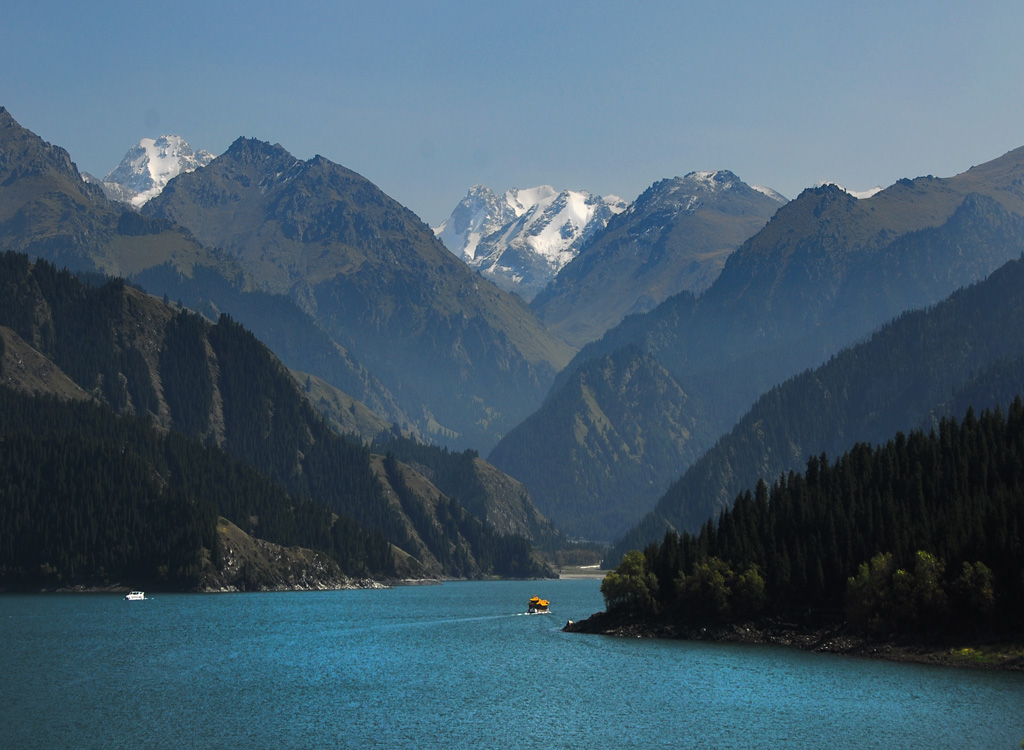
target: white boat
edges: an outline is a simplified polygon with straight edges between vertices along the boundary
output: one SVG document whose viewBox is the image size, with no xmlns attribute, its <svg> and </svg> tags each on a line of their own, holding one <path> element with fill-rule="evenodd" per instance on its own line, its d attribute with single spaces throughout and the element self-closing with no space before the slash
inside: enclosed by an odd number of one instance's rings
<svg viewBox="0 0 1024 750">
<path fill-rule="evenodd" d="M 145 599 L 145 595 L 143 591 L 130 591 L 124 596 L 125 600 L 132 601 L 143 600 Z"/>
</svg>

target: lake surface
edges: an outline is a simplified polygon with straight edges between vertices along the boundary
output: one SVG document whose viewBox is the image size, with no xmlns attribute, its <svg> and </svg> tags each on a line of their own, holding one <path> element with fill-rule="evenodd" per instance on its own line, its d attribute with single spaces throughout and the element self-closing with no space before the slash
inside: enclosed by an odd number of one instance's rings
<svg viewBox="0 0 1024 750">
<path fill-rule="evenodd" d="M 822 748 L 1019 748 L 1024 735 L 1024 675 L 897 664 L 769 647 L 624 639 L 561 633 L 566 619 L 580 619 L 604 607 L 596 579 L 547 582 L 477 582 L 379 590 L 265 594 L 161 595 L 131 603 L 116 595 L 0 595 L 0 747 L 9 748 L 631 748 Z M 551 599 L 552 615 L 520 615 L 533 594 Z"/>
</svg>

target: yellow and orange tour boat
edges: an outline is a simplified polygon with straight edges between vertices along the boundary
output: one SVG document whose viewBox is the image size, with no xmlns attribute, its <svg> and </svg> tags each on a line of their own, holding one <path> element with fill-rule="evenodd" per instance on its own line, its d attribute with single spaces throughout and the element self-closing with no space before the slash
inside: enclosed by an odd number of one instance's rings
<svg viewBox="0 0 1024 750">
<path fill-rule="evenodd" d="M 528 603 L 528 610 L 527 614 L 542 614 L 549 613 L 549 601 L 535 596 L 533 596 Z"/>
</svg>

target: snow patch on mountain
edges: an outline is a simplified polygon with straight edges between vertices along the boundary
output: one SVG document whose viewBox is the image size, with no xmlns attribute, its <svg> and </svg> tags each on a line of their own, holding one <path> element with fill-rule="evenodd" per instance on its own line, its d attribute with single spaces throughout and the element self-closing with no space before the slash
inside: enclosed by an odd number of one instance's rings
<svg viewBox="0 0 1024 750">
<path fill-rule="evenodd" d="M 487 187 L 478 185 L 472 187 L 447 220 L 433 231 L 448 249 L 499 285 L 529 299 L 542 289 L 563 267 L 577 255 L 583 243 L 606 226 L 610 218 L 626 209 L 626 203 L 617 196 L 595 196 L 585 191 L 558 190 L 548 185 L 506 191 L 500 198 Z"/>
<path fill-rule="evenodd" d="M 842 185 L 833 181 L 824 181 L 816 184 L 815 187 L 822 187 L 826 185 L 833 185 L 838 188 L 858 199 L 867 199 L 882 191 L 884 189 L 879 186 L 874 187 L 867 190 L 859 191 L 850 190 Z"/>
<path fill-rule="evenodd" d="M 777 191 L 769 187 L 757 185 L 751 185 L 750 187 L 754 190 L 768 197 L 781 203 L 789 202 L 787 198 Z"/>
<path fill-rule="evenodd" d="M 118 166 L 104 178 L 103 185 L 108 197 L 140 207 L 161 192 L 169 181 L 180 174 L 190 172 L 209 163 L 216 157 L 206 150 L 195 151 L 180 135 L 163 135 L 155 139 L 142 138 L 138 144 L 128 151 Z"/>
<path fill-rule="evenodd" d="M 506 199 L 499 199 L 488 187 L 478 184 L 470 188 L 466 196 L 455 208 L 449 218 L 433 230 L 435 234 L 451 252 L 469 261 L 475 258 L 476 249 L 481 239 L 496 232 L 518 215 Z"/>
</svg>

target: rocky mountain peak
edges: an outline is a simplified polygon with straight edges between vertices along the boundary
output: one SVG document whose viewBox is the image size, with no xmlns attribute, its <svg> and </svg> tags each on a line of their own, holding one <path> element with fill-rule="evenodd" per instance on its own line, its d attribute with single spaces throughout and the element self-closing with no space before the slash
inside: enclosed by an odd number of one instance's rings
<svg viewBox="0 0 1024 750">
<path fill-rule="evenodd" d="M 0 184 L 10 184 L 22 178 L 31 178 L 37 181 L 36 186 L 51 192 L 63 192 L 85 202 L 103 200 L 102 190 L 88 183 L 65 149 L 47 142 L 18 123 L 5 108 L 0 107 Z M 21 207 L 16 192 L 11 194 L 12 201 L 0 196 L 0 220 Z"/>
<path fill-rule="evenodd" d="M 290 153 L 279 144 L 273 144 L 257 139 L 240 136 L 233 142 L 225 152 L 223 156 L 229 156 L 237 162 L 257 165 L 266 163 L 274 160 L 295 159 Z"/>
<path fill-rule="evenodd" d="M 162 192 L 169 181 L 180 174 L 190 172 L 207 165 L 214 159 L 214 154 L 204 150 L 195 151 L 180 135 L 162 135 L 156 138 L 144 138 L 127 152 L 117 167 L 110 172 L 99 184 L 110 199 L 140 207 Z"/>
<path fill-rule="evenodd" d="M 478 184 L 471 187 L 465 196 L 454 209 L 450 217 L 434 230 L 435 234 L 449 250 L 458 256 L 470 260 L 475 258 L 477 246 L 482 238 L 491 235 L 509 222 L 516 218 L 516 214 L 509 202 L 500 198 L 486 186 Z"/>
<path fill-rule="evenodd" d="M 434 230 L 447 248 L 500 286 L 529 299 L 549 283 L 560 270 L 578 254 L 583 244 L 606 226 L 610 218 L 625 209 L 626 203 L 616 196 L 596 196 L 586 191 L 558 190 L 549 185 L 509 189 L 500 198 L 487 187 L 475 185 L 443 224 Z"/>
</svg>

